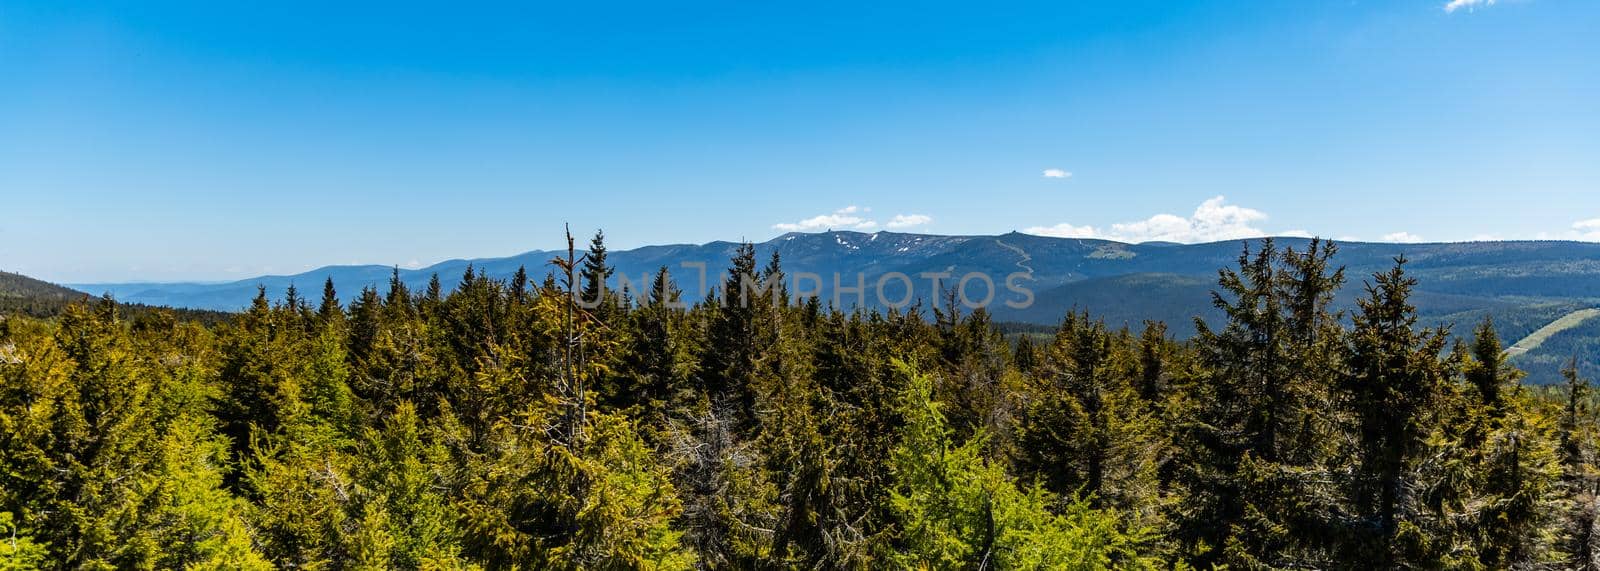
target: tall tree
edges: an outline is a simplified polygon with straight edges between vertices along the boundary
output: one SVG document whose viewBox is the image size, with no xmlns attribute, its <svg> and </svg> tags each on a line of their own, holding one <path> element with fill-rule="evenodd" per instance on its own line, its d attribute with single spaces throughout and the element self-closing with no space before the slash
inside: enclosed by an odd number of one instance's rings
<svg viewBox="0 0 1600 571">
<path fill-rule="evenodd" d="M 1024 479 L 1038 479 L 1050 492 L 1065 496 L 1080 494 L 1095 508 L 1114 508 L 1130 515 L 1134 527 L 1153 526 L 1152 517 L 1162 506 L 1156 469 L 1164 444 L 1151 409 L 1140 396 L 1134 378 L 1132 337 L 1109 332 L 1103 324 L 1080 314 L 1066 319 L 1042 366 L 1042 377 L 1030 392 L 1018 426 L 1019 472 Z"/>
<path fill-rule="evenodd" d="M 1182 455 L 1177 479 L 1198 492 L 1178 506 L 1181 535 L 1202 565 L 1274 566 L 1325 559 L 1325 521 L 1331 493 L 1324 461 L 1330 422 L 1327 411 L 1331 379 L 1340 366 L 1332 358 L 1338 348 L 1337 319 L 1327 308 L 1342 281 L 1342 271 L 1329 269 L 1332 248 L 1313 241 L 1306 252 L 1280 251 L 1269 238 L 1253 254 L 1247 243 L 1234 268 L 1221 269 L 1213 303 L 1227 319 L 1221 331 L 1198 319 L 1195 343 L 1203 378 L 1189 386 L 1194 407 L 1180 429 Z"/>
<path fill-rule="evenodd" d="M 744 243 L 739 246 L 731 260 L 728 274 L 721 288 L 720 296 L 711 308 L 707 334 L 707 348 L 704 352 L 701 370 L 704 390 L 712 400 L 725 400 L 735 404 L 736 422 L 747 422 L 754 406 L 755 395 L 752 385 L 759 352 L 755 290 L 760 282 L 760 276 L 756 268 L 755 250 L 752 244 Z"/>
<path fill-rule="evenodd" d="M 1399 258 L 1391 271 L 1377 274 L 1365 287 L 1366 297 L 1358 301 L 1360 311 L 1354 317 L 1347 388 L 1352 417 L 1357 418 L 1357 441 L 1361 454 L 1352 485 L 1353 509 L 1366 525 L 1360 527 L 1354 552 L 1346 556 L 1388 567 L 1434 564 L 1442 555 L 1439 546 L 1418 540 L 1414 506 L 1408 505 L 1408 476 L 1419 457 L 1427 427 L 1429 407 L 1433 405 L 1449 368 L 1440 356 L 1447 338 L 1442 330 L 1418 330 L 1416 309 L 1409 300 L 1417 281 L 1404 273 L 1405 258 Z"/>
<path fill-rule="evenodd" d="M 1590 407 L 1592 390 L 1589 383 L 1578 375 L 1575 357 L 1561 372 L 1565 381 L 1566 401 L 1560 424 L 1560 443 L 1563 473 L 1562 485 L 1566 500 L 1569 504 L 1562 548 L 1566 555 L 1565 565 L 1569 569 L 1588 571 L 1600 570 L 1600 523 L 1600 471 L 1595 462 L 1596 419 Z"/>
<path fill-rule="evenodd" d="M 611 297 L 616 295 L 615 291 L 609 289 L 609 281 L 616 270 L 609 265 L 603 231 L 597 231 L 593 237 L 583 258 L 581 299 L 586 304 L 596 307 L 604 307 L 611 302 Z"/>
<path fill-rule="evenodd" d="M 1472 364 L 1467 368 L 1466 375 L 1469 382 L 1476 390 L 1482 405 L 1486 407 L 1491 417 L 1498 417 L 1503 415 L 1505 393 L 1509 391 L 1509 385 L 1515 383 L 1521 373 L 1509 367 L 1501 341 L 1491 318 L 1485 318 L 1475 329 L 1471 349 Z"/>
<path fill-rule="evenodd" d="M 681 406 L 693 401 L 693 396 L 685 393 L 689 389 L 688 380 L 696 371 L 694 340 L 690 337 L 685 312 L 681 307 L 681 293 L 671 279 L 666 266 L 656 272 L 649 293 L 641 307 L 629 315 L 632 329 L 623 369 L 631 372 L 628 382 L 621 384 L 615 394 L 608 398 L 615 407 L 631 411 L 652 430 L 666 427 L 667 413 L 676 405 Z"/>
<path fill-rule="evenodd" d="M 334 323 L 343 323 L 345 316 L 331 276 L 325 279 L 321 301 L 318 310 L 319 319 L 325 324 Z"/>
</svg>

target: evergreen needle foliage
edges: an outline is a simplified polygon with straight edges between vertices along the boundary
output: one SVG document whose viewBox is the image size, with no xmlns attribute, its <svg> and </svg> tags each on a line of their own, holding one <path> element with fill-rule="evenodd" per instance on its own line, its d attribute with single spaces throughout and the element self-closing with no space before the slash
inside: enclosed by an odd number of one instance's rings
<svg viewBox="0 0 1600 571">
<path fill-rule="evenodd" d="M 1313 241 L 1300 252 L 1265 243 L 1219 273 L 1213 304 L 1225 320 L 1180 343 L 1161 322 L 1129 332 L 1082 313 L 1067 314 L 1056 331 L 1003 332 L 983 309 L 968 312 L 952 294 L 930 309 L 843 313 L 820 300 L 790 298 L 781 259 L 758 260 L 749 244 L 738 249 L 720 289 L 691 304 L 664 267 L 642 291 L 617 291 L 601 233 L 588 246 L 499 282 L 470 267 L 452 287 L 438 278 L 413 292 L 396 275 L 386 290 L 367 288 L 346 308 L 330 280 L 315 301 L 290 288 L 277 303 L 263 290 L 248 310 L 225 319 L 121 306 L 109 299 L 62 301 L 58 312 L 13 311 L 0 320 L 0 569 L 1184 569 L 1600 569 L 1600 498 L 1595 393 L 1572 362 L 1561 387 L 1530 389 L 1507 361 L 1493 322 L 1476 323 L 1472 342 L 1450 346 L 1447 330 L 1420 328 L 1404 261 L 1361 281 L 1361 299 L 1350 316 L 1331 309 L 1346 280 L 1332 243 Z"/>
</svg>

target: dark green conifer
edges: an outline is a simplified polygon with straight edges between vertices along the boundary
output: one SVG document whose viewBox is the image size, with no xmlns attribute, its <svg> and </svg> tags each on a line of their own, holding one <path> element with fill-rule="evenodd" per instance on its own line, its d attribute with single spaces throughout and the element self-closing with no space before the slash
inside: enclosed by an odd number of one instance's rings
<svg viewBox="0 0 1600 571">
<path fill-rule="evenodd" d="M 1561 544 L 1567 569 L 1590 571 L 1600 569 L 1600 470 L 1595 463 L 1596 419 L 1590 407 L 1592 391 L 1588 381 L 1579 377 L 1577 370 L 1577 362 L 1575 358 L 1561 371 L 1565 382 L 1566 404 L 1561 418 L 1559 439 L 1563 472 L 1561 486 L 1567 506 Z"/>
<path fill-rule="evenodd" d="M 321 302 L 318 309 L 319 320 L 324 324 L 330 324 L 342 322 L 345 316 L 331 276 L 325 279 Z"/>
<path fill-rule="evenodd" d="M 611 290 L 608 282 L 616 270 L 608 263 L 603 231 L 597 231 L 593 237 L 583 258 L 581 300 L 587 304 L 604 304 L 608 301 L 608 297 L 615 295 L 615 291 Z"/>
<path fill-rule="evenodd" d="M 1356 526 L 1355 551 L 1344 556 L 1385 567 L 1438 565 L 1444 554 L 1441 546 L 1427 541 L 1419 531 L 1424 527 L 1415 519 L 1419 511 L 1407 493 L 1411 471 L 1419 459 L 1427 429 L 1429 407 L 1435 403 L 1448 369 L 1440 357 L 1447 338 L 1443 331 L 1418 329 L 1416 309 L 1409 300 L 1417 281 L 1404 273 L 1405 258 L 1399 258 L 1392 270 L 1374 275 L 1374 283 L 1366 284 L 1366 297 L 1358 301 L 1360 311 L 1355 315 L 1347 386 L 1350 411 L 1356 422 L 1360 459 L 1352 483 L 1352 506 L 1361 523 Z"/>
<path fill-rule="evenodd" d="M 1515 383 L 1519 375 L 1506 361 L 1504 350 L 1491 318 L 1486 318 L 1475 328 L 1471 349 L 1472 365 L 1467 368 L 1466 375 L 1468 380 L 1477 391 L 1481 403 L 1493 418 L 1503 414 L 1503 394 L 1509 390 L 1509 385 Z"/>
</svg>

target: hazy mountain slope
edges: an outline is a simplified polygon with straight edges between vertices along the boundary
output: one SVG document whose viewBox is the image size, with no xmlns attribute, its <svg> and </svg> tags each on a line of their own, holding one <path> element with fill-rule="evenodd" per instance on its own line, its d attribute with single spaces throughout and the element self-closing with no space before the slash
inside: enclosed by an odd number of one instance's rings
<svg viewBox="0 0 1600 571">
<path fill-rule="evenodd" d="M 88 294 L 68 288 L 19 274 L 0 271 L 0 315 L 9 314 L 20 314 L 38 317 L 46 317 L 54 314 L 71 301 L 87 298 Z"/>
<path fill-rule="evenodd" d="M 21 315 L 40 318 L 49 318 L 57 315 L 71 303 L 92 299 L 89 294 L 20 274 L 0 272 L 0 321 L 10 315 Z M 119 303 L 119 310 L 124 317 L 134 319 L 147 315 L 158 309 L 166 311 L 178 319 L 217 323 L 226 318 L 229 314 L 209 310 L 158 308 L 146 304 L 130 303 Z"/>
<path fill-rule="evenodd" d="M 19 274 L 0 271 L 0 297 L 26 297 L 48 299 L 72 299 L 84 297 L 87 293 Z"/>
</svg>

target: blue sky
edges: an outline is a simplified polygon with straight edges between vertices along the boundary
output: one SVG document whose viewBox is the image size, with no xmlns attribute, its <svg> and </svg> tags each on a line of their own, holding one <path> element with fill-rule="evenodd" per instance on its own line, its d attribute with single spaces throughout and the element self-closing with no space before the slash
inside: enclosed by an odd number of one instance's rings
<svg viewBox="0 0 1600 571">
<path fill-rule="evenodd" d="M 1348 239 L 1600 238 L 1600 33 L 1600 4 L 1591 0 L 1408 1 L 915 3 L 738 2 L 698 3 L 567 2 L 437 7 L 401 4 L 77 3 L 12 0 L 0 4 L 0 268 L 64 282 L 233 279 L 345 263 L 412 265 L 557 247 L 563 221 L 583 234 L 604 227 L 614 247 L 745 238 L 762 241 L 788 229 L 863 228 L 966 234 L 1011 232 L 1190 241 L 1301 232 Z"/>
</svg>

